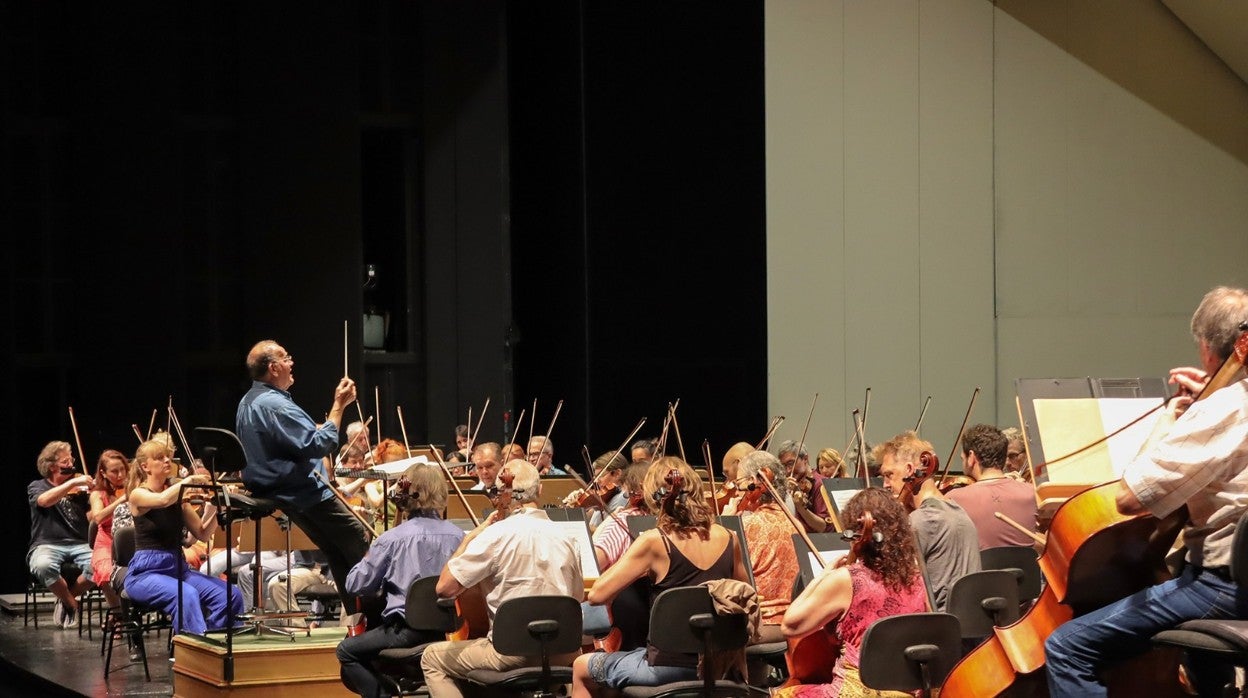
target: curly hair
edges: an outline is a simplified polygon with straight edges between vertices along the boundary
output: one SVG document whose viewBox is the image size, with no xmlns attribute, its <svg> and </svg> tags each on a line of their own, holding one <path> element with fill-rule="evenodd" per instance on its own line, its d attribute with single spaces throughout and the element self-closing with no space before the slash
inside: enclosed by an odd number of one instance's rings
<svg viewBox="0 0 1248 698">
<path fill-rule="evenodd" d="M 408 457 L 407 449 L 400 443 L 393 439 L 385 438 L 380 441 L 373 450 L 373 455 L 374 463 L 383 464 L 403 459 Z"/>
<path fill-rule="evenodd" d="M 701 479 L 691 467 L 677 456 L 665 456 L 653 462 L 646 474 L 643 486 L 645 498 L 656 515 L 657 527 L 663 532 L 697 536 L 707 538 L 713 521 L 712 512 L 705 498 Z M 678 475 L 680 482 L 679 487 L 672 489 L 669 480 L 676 480 L 669 475 Z"/>
<path fill-rule="evenodd" d="M 891 493 L 879 488 L 868 488 L 855 495 L 846 505 L 841 516 L 848 530 L 861 531 L 863 514 L 869 512 L 874 520 L 873 534 L 880 534 L 880 543 L 870 539 L 860 548 L 859 559 L 863 565 L 880 575 L 886 588 L 897 593 L 910 586 L 918 574 L 917 552 L 907 512 Z"/>
</svg>

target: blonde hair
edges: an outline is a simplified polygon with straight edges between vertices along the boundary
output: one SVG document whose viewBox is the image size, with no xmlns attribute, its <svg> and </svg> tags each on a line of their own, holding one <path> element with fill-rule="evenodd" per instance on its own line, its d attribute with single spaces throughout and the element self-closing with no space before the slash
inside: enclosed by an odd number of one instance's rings
<svg viewBox="0 0 1248 698">
<path fill-rule="evenodd" d="M 57 462 L 59 454 L 63 451 L 68 451 L 72 454 L 72 450 L 69 443 L 62 441 L 51 441 L 42 449 L 37 459 L 37 469 L 42 477 L 47 478 L 51 476 L 52 468 Z"/>
<path fill-rule="evenodd" d="M 910 463 L 919 468 L 919 458 L 922 452 L 934 452 L 931 443 L 918 437 L 916 432 L 909 430 L 896 435 L 888 441 L 878 445 L 871 452 L 872 458 L 878 463 L 882 465 L 886 456 L 892 455 L 897 462 Z"/>
<path fill-rule="evenodd" d="M 127 495 L 131 492 L 148 477 L 142 467 L 149 460 L 163 456 L 172 457 L 173 451 L 167 439 L 154 437 L 139 446 L 131 463 L 129 477 L 126 488 Z"/>
<path fill-rule="evenodd" d="M 706 500 L 701 479 L 691 467 L 677 456 L 665 456 L 652 463 L 643 483 L 644 495 L 651 508 L 656 514 L 658 528 L 666 533 L 696 534 L 703 537 L 708 536 L 713 519 L 712 511 Z"/>
<path fill-rule="evenodd" d="M 828 447 L 819 451 L 817 455 L 817 469 L 821 470 L 825 465 L 830 464 L 835 468 L 833 477 L 843 477 L 845 474 L 845 463 L 840 453 L 834 448 Z"/>
<path fill-rule="evenodd" d="M 410 515 L 420 510 L 429 510 L 440 512 L 446 508 L 448 497 L 447 482 L 442 472 L 436 467 L 418 463 L 410 467 L 405 474 L 409 484 L 407 508 Z"/>
</svg>

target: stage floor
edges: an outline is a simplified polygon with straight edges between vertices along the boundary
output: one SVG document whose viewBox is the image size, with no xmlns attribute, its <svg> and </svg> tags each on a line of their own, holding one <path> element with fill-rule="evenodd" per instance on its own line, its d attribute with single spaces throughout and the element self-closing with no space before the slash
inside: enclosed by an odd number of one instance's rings
<svg viewBox="0 0 1248 698">
<path fill-rule="evenodd" d="M 80 639 L 77 629 L 59 629 L 52 624 L 50 609 L 42 611 L 37 631 L 32 623 L 23 627 L 19 595 L 15 616 L 7 607 L 0 615 L 0 696 L 88 696 L 92 698 L 107 696 L 172 696 L 171 675 L 166 632 L 159 638 L 149 637 L 146 644 L 152 680 L 146 682 L 141 662 L 132 664 L 124 641 L 114 644 L 112 671 L 106 682 L 103 674 L 104 662 L 101 653 L 101 632 L 97 629 L 89 640 L 85 628 Z"/>
</svg>

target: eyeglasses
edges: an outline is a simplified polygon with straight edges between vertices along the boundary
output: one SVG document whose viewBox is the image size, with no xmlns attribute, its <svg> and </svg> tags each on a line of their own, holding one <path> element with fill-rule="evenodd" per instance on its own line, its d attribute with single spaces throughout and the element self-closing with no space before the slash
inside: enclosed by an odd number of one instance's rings
<svg viewBox="0 0 1248 698">
<path fill-rule="evenodd" d="M 76 460 L 72 455 L 57 459 L 56 464 L 59 465 L 70 465 L 75 464 Z"/>
<path fill-rule="evenodd" d="M 282 357 L 273 357 L 269 359 L 269 363 L 293 363 L 293 355 L 289 354 Z"/>
<path fill-rule="evenodd" d="M 1021 457 L 1026 454 L 1023 452 L 1007 452 L 1006 456 L 1008 460 L 1009 459 L 1013 459 Z"/>
</svg>

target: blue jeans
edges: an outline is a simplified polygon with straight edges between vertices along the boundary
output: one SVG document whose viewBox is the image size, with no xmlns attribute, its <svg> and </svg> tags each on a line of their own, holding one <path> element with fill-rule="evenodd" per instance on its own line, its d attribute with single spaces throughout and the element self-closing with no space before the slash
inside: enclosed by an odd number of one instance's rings
<svg viewBox="0 0 1248 698">
<path fill-rule="evenodd" d="M 1215 574 L 1189 565 L 1178 578 L 1150 587 L 1100 609 L 1069 621 L 1054 631 L 1045 643 L 1048 685 L 1051 696 L 1106 696 L 1106 687 L 1098 680 L 1098 672 L 1112 663 L 1139 655 L 1151 648 L 1151 638 L 1155 633 L 1172 628 L 1186 620 L 1248 618 L 1248 592 Z M 1193 666 L 1193 678 L 1202 684 L 1207 681 L 1215 683 L 1220 673 L 1215 665 L 1209 667 Z"/>
<path fill-rule="evenodd" d="M 42 544 L 30 549 L 27 556 L 28 567 L 32 575 L 45 587 L 50 587 L 61 575 L 62 568 L 68 563 L 73 563 L 87 580 L 91 580 L 91 548 L 84 542 L 73 544 Z M 72 580 L 68 582 L 71 588 L 77 580 Z"/>
</svg>

